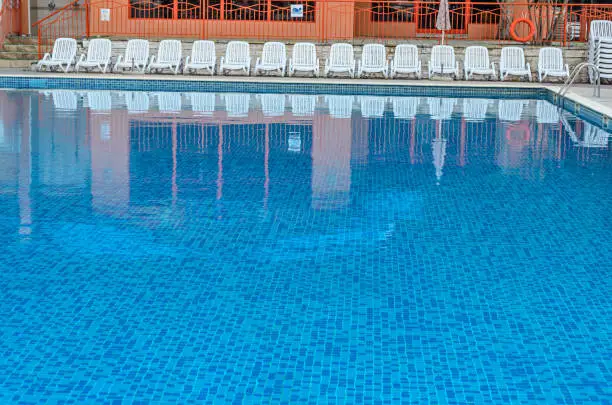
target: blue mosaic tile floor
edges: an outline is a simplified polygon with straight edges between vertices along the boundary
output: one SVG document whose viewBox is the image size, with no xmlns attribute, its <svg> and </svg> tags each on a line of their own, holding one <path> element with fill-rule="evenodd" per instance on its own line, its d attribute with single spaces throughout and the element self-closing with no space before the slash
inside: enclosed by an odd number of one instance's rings
<svg viewBox="0 0 612 405">
<path fill-rule="evenodd" d="M 610 134 L 538 100 L 506 100 L 231 94 L 91 92 L 54 91 L 0 91 L 0 364 L 0 403 L 30 404 L 51 403 L 142 403 L 609 404 L 612 400 L 612 277 L 612 158 Z"/>
</svg>

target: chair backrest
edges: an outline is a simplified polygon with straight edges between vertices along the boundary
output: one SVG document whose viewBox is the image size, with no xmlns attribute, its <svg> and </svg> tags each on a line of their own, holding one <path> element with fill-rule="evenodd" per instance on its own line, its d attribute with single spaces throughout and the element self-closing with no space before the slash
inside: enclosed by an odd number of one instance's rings
<svg viewBox="0 0 612 405">
<path fill-rule="evenodd" d="M 157 62 L 170 63 L 180 63 L 182 56 L 182 43 L 178 40 L 162 40 L 159 45 L 157 58 Z"/>
<path fill-rule="evenodd" d="M 110 92 L 104 91 L 94 91 L 92 92 L 87 92 L 87 96 L 88 104 L 90 110 L 97 111 L 110 111 L 112 108 L 112 96 Z"/>
<path fill-rule="evenodd" d="M 465 98 L 463 101 L 463 116 L 466 121 L 483 121 L 486 117 L 491 100 L 489 99 Z"/>
<path fill-rule="evenodd" d="M 240 41 L 232 41 L 227 44 L 225 58 L 225 62 L 231 64 L 242 64 L 248 62 L 250 57 L 250 47 L 248 42 Z"/>
<path fill-rule="evenodd" d="M 126 92 L 125 97 L 126 107 L 129 113 L 147 112 L 149 110 L 150 100 L 149 94 L 145 92 Z"/>
<path fill-rule="evenodd" d="M 216 93 L 197 93 L 189 93 L 189 97 L 191 104 L 193 113 L 195 112 L 207 115 L 211 115 L 214 113 L 216 105 Z"/>
<path fill-rule="evenodd" d="M 587 122 L 584 122 L 583 137 L 581 144 L 581 146 L 588 147 L 607 147 L 609 142 L 610 135 L 604 130 Z"/>
<path fill-rule="evenodd" d="M 512 122 L 521 121 L 523 109 L 526 101 L 522 100 L 503 100 L 503 99 L 499 101 L 498 108 L 498 118 L 502 121 L 510 121 Z"/>
<path fill-rule="evenodd" d="M 491 65 L 490 64 L 488 49 L 482 46 L 468 46 L 465 51 L 465 58 L 464 62 L 465 68 L 478 69 L 489 69 Z"/>
<path fill-rule="evenodd" d="M 432 66 L 437 67 L 443 67 L 455 68 L 456 64 L 454 49 L 452 46 L 444 45 L 436 45 L 432 47 L 431 56 L 431 62 Z"/>
<path fill-rule="evenodd" d="M 457 99 L 453 98 L 448 98 L 428 97 L 429 111 L 432 119 L 437 119 L 446 120 L 451 118 Z"/>
<path fill-rule="evenodd" d="M 311 66 L 315 66 L 317 59 L 316 50 L 316 46 L 312 43 L 297 43 L 293 46 L 292 55 L 292 61 L 294 65 Z"/>
<path fill-rule="evenodd" d="M 418 49 L 416 45 L 408 44 L 401 44 L 396 46 L 394 56 L 394 63 L 396 67 L 405 68 L 417 68 L 419 60 L 419 56 Z"/>
<path fill-rule="evenodd" d="M 296 116 L 312 116 L 315 112 L 317 97 L 313 95 L 291 95 L 291 101 L 292 113 Z"/>
<path fill-rule="evenodd" d="M 501 53 L 500 63 L 500 67 L 505 70 L 510 69 L 525 69 L 525 59 L 523 49 L 519 47 L 503 47 Z"/>
<path fill-rule="evenodd" d="M 224 95 L 225 102 L 226 106 L 226 111 L 229 117 L 235 117 L 248 116 L 250 108 L 250 94 L 246 93 L 229 93 Z"/>
<path fill-rule="evenodd" d="M 352 45 L 347 43 L 336 43 L 331 46 L 329 58 L 330 64 L 332 66 L 354 66 L 354 53 Z"/>
<path fill-rule="evenodd" d="M 392 101 L 394 117 L 401 119 L 411 119 L 415 118 L 421 99 L 417 97 L 393 97 Z"/>
<path fill-rule="evenodd" d="M 73 111 L 77 109 L 77 102 L 78 104 L 77 94 L 75 91 L 67 90 L 53 90 L 52 95 L 54 108 L 58 110 L 66 110 Z"/>
<path fill-rule="evenodd" d="M 89 45 L 87 52 L 87 61 L 97 63 L 105 63 L 109 61 L 111 57 L 112 47 L 112 42 L 108 39 L 101 38 L 98 38 L 90 40 Z"/>
<path fill-rule="evenodd" d="M 350 118 L 352 114 L 354 100 L 354 96 L 330 95 L 325 97 L 328 104 L 329 113 L 332 117 L 337 118 Z"/>
<path fill-rule="evenodd" d="M 286 48 L 284 43 L 278 42 L 266 42 L 263 47 L 262 54 L 262 59 L 261 59 L 264 64 L 285 65 L 286 63 Z"/>
<path fill-rule="evenodd" d="M 51 58 L 54 60 L 63 61 L 71 61 L 75 58 L 77 50 L 77 43 L 75 39 L 71 38 L 59 38 L 55 41 L 54 45 Z"/>
<path fill-rule="evenodd" d="M 363 46 L 362 55 L 362 67 L 384 67 L 386 60 L 386 49 L 384 45 L 380 44 L 367 44 Z"/>
<path fill-rule="evenodd" d="M 544 124 L 558 124 L 560 121 L 560 112 L 558 107 L 551 103 L 547 101 L 543 100 L 538 100 L 536 107 L 536 119 L 537 123 Z"/>
<path fill-rule="evenodd" d="M 259 94 L 261 105 L 264 116 L 283 116 L 285 112 L 285 94 Z"/>
<path fill-rule="evenodd" d="M 148 61 L 149 55 L 149 41 L 140 39 L 130 39 L 127 44 L 125 54 L 125 62 L 131 63 L 133 61 L 140 64 L 144 64 Z"/>
<path fill-rule="evenodd" d="M 540 49 L 539 54 L 538 65 L 540 69 L 555 70 L 563 70 L 564 66 L 563 61 L 563 57 L 561 49 L 557 48 L 549 47 L 545 47 Z"/>
<path fill-rule="evenodd" d="M 161 92 L 157 93 L 158 103 L 158 107 L 160 112 L 169 113 L 176 113 L 181 111 L 182 104 L 182 100 L 181 93 L 177 92 Z"/>
<path fill-rule="evenodd" d="M 216 56 L 216 47 L 214 41 L 204 40 L 198 40 L 193 43 L 191 54 L 191 63 L 211 64 L 215 62 Z"/>
<path fill-rule="evenodd" d="M 589 39 L 594 39 L 592 40 L 603 38 L 612 38 L 612 21 L 602 20 L 593 20 L 590 24 L 589 35 Z"/>
<path fill-rule="evenodd" d="M 387 99 L 385 97 L 367 96 L 359 96 L 361 111 L 363 117 L 368 118 L 383 117 L 386 103 Z"/>
</svg>

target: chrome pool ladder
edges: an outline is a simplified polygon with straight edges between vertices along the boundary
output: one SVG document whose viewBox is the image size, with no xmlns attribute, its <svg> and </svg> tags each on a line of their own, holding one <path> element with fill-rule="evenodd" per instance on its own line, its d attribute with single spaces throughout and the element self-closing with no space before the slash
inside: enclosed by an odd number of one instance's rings
<svg viewBox="0 0 612 405">
<path fill-rule="evenodd" d="M 560 104 L 562 98 L 567 92 L 574 83 L 580 72 L 586 67 L 593 69 L 595 75 L 595 81 L 593 84 L 593 96 L 600 98 L 600 91 L 601 81 L 599 68 L 595 64 L 587 62 L 583 62 L 574 67 L 570 75 L 563 86 L 557 94 L 557 103 Z"/>
</svg>

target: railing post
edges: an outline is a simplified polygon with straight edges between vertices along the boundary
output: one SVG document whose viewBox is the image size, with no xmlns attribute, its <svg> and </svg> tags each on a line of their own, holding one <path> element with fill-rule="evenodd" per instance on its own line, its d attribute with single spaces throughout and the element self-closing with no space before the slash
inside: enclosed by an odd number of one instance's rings
<svg viewBox="0 0 612 405">
<path fill-rule="evenodd" d="M 84 6 L 85 4 L 86 24 L 86 28 L 85 37 L 88 38 L 90 37 L 90 2 L 89 0 L 85 0 Z"/>
</svg>

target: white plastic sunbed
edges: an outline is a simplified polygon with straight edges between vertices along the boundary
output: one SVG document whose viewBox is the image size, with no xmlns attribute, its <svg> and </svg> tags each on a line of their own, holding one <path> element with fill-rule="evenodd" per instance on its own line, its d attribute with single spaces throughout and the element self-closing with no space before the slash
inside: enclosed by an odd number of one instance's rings
<svg viewBox="0 0 612 405">
<path fill-rule="evenodd" d="M 162 40 L 159 45 L 157 56 L 152 56 L 146 72 L 150 72 L 153 70 L 160 72 L 167 69 L 175 74 L 179 74 L 179 69 L 182 59 L 182 45 L 180 40 Z"/>
<path fill-rule="evenodd" d="M 91 91 L 87 93 L 87 98 L 89 109 L 98 113 L 109 113 L 112 109 L 112 93 L 105 91 Z"/>
<path fill-rule="evenodd" d="M 248 116 L 250 108 L 250 94 L 246 93 L 227 93 L 222 96 L 225 102 L 226 110 L 228 117 L 244 117 Z"/>
<path fill-rule="evenodd" d="M 76 91 L 66 90 L 51 90 L 54 108 L 57 110 L 71 111 L 75 111 L 77 108 L 78 100 Z"/>
<path fill-rule="evenodd" d="M 125 92 L 125 102 L 127 110 L 129 114 L 148 112 L 150 104 L 150 98 L 148 93 L 144 92 Z"/>
<path fill-rule="evenodd" d="M 82 68 L 88 70 L 99 69 L 101 73 L 106 73 L 108 66 L 111 62 L 112 44 L 109 39 L 97 38 L 90 40 L 86 55 L 82 54 L 76 65 L 75 69 L 77 73 Z"/>
<path fill-rule="evenodd" d="M 313 116 L 316 108 L 317 96 L 311 95 L 291 95 L 290 99 L 291 101 L 292 114 L 295 116 Z"/>
<path fill-rule="evenodd" d="M 197 93 L 189 93 L 188 97 L 190 101 L 193 112 L 205 115 L 213 115 L 216 105 L 216 93 Z"/>
<path fill-rule="evenodd" d="M 278 73 L 282 76 L 284 76 L 287 63 L 286 56 L 286 51 L 285 44 L 280 42 L 266 42 L 263 47 L 262 56 L 256 60 L 254 73 L 256 75 L 261 72 L 269 73 L 274 72 Z"/>
<path fill-rule="evenodd" d="M 297 72 L 312 72 L 313 76 L 319 77 L 319 58 L 317 57 L 315 44 L 309 43 L 296 43 L 293 47 L 292 56 L 289 60 L 288 73 L 289 76 L 293 76 Z"/>
<path fill-rule="evenodd" d="M 538 78 L 541 83 L 547 76 L 563 78 L 569 77 L 569 65 L 564 63 L 562 51 L 558 48 L 548 47 L 540 48 L 538 62 Z"/>
<path fill-rule="evenodd" d="M 346 73 L 351 77 L 355 77 L 355 68 L 356 62 L 355 62 L 353 46 L 347 43 L 336 43 L 331 45 L 329 57 L 325 63 L 325 75 L 328 76 L 335 73 Z"/>
<path fill-rule="evenodd" d="M 463 101 L 463 116 L 465 121 L 478 122 L 484 121 L 486 117 L 489 107 L 492 103 L 491 99 L 469 98 L 465 98 Z"/>
<path fill-rule="evenodd" d="M 446 75 L 451 75 L 455 78 L 457 78 L 459 74 L 459 66 L 456 60 L 453 46 L 443 45 L 436 45 L 432 47 L 431 56 L 428 66 L 428 71 L 429 79 L 432 79 L 435 74 Z"/>
<path fill-rule="evenodd" d="M 364 118 L 379 118 L 383 117 L 386 103 L 387 99 L 385 97 L 367 96 L 359 96 L 360 105 L 361 113 Z"/>
<path fill-rule="evenodd" d="M 386 79 L 388 76 L 389 66 L 386 55 L 386 49 L 384 45 L 380 44 L 365 44 L 362 50 L 362 58 L 360 62 L 358 62 L 357 77 L 361 77 L 365 74 L 381 73 Z"/>
<path fill-rule="evenodd" d="M 465 53 L 464 68 L 465 80 L 469 80 L 473 78 L 474 75 L 490 76 L 494 81 L 497 77 L 495 69 L 495 64 L 490 62 L 488 48 L 481 46 L 470 46 L 466 48 Z"/>
<path fill-rule="evenodd" d="M 214 41 L 202 40 L 198 40 L 193 43 L 191 55 L 186 57 L 183 73 L 187 74 L 193 71 L 204 70 L 214 76 L 216 61 L 216 49 Z"/>
<path fill-rule="evenodd" d="M 146 69 L 149 59 L 149 41 L 140 39 L 130 39 L 127 44 L 124 55 L 120 55 L 113 69 L 116 73 L 120 69 L 124 70 L 137 71 L 144 73 Z"/>
<path fill-rule="evenodd" d="M 421 62 L 419 56 L 417 45 L 405 44 L 396 45 L 394 56 L 390 65 L 390 77 L 393 78 L 401 74 L 414 74 L 420 79 L 422 74 L 421 67 Z"/>
<path fill-rule="evenodd" d="M 258 97 L 260 101 L 262 110 L 264 116 L 270 117 L 274 117 L 283 116 L 285 112 L 285 95 L 281 94 L 259 94 Z"/>
<path fill-rule="evenodd" d="M 418 97 L 392 97 L 392 104 L 394 116 L 397 119 L 411 119 L 415 118 L 420 104 L 421 99 Z"/>
<path fill-rule="evenodd" d="M 354 102 L 354 96 L 334 95 L 329 95 L 324 97 L 326 102 L 327 102 L 330 116 L 334 118 L 350 118 L 352 115 L 353 106 Z"/>
<path fill-rule="evenodd" d="M 250 55 L 250 47 L 248 42 L 240 41 L 230 41 L 227 46 L 225 56 L 220 58 L 219 73 L 223 74 L 227 71 L 243 71 L 246 75 L 250 75 L 251 58 Z"/>
<path fill-rule="evenodd" d="M 519 47 L 503 47 L 501 51 L 500 68 L 500 79 L 503 81 L 510 75 L 522 77 L 526 76 L 530 82 L 532 80 L 531 76 L 532 76 L 530 64 L 525 62 L 525 58 L 523 49 Z"/>
<path fill-rule="evenodd" d="M 155 94 L 157 97 L 159 111 L 163 113 L 176 113 L 181 112 L 182 102 L 182 98 L 181 93 L 177 92 L 160 92 Z"/>
<path fill-rule="evenodd" d="M 75 39 L 71 38 L 59 38 L 55 41 L 51 55 L 47 52 L 44 56 L 37 64 L 37 70 L 41 71 L 43 67 L 51 69 L 59 68 L 66 72 L 70 69 L 70 67 L 75 60 L 77 49 L 77 43 Z"/>
</svg>

